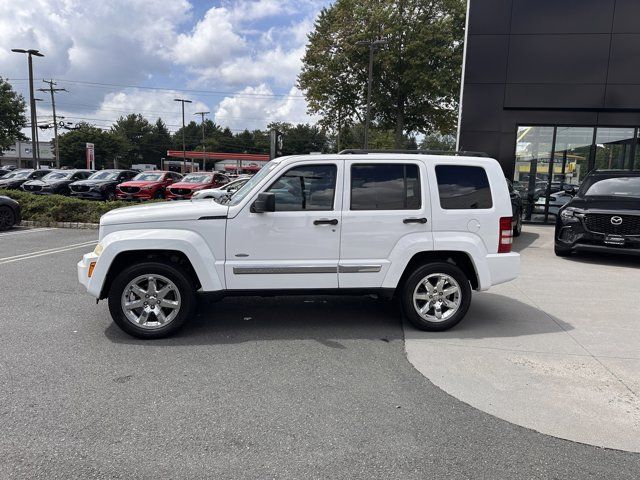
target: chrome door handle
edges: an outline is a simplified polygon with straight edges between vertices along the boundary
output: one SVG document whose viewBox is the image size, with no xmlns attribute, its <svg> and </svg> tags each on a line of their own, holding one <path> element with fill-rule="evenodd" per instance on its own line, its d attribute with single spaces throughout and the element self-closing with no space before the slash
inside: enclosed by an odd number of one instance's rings
<svg viewBox="0 0 640 480">
<path fill-rule="evenodd" d="M 423 218 L 407 218 L 403 219 L 403 223 L 406 224 L 414 223 L 425 224 L 427 223 L 427 218 Z"/>
<path fill-rule="evenodd" d="M 316 225 L 336 225 L 338 224 L 338 220 L 336 219 L 316 219 L 318 220 L 314 220 L 313 224 Z"/>
</svg>

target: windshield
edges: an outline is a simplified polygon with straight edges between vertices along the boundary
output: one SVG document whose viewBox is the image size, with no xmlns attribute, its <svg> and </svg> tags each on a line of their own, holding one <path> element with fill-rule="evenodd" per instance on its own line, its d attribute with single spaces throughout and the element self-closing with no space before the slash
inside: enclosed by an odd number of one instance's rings
<svg viewBox="0 0 640 480">
<path fill-rule="evenodd" d="M 587 186 L 584 195 L 585 197 L 594 196 L 636 197 L 640 197 L 640 176 L 635 177 L 626 177 L 606 178 L 599 180 L 594 178 L 595 182 Z"/>
<path fill-rule="evenodd" d="M 212 175 L 210 174 L 189 174 L 180 181 L 183 183 L 206 183 L 210 182 Z"/>
<path fill-rule="evenodd" d="M 131 180 L 136 181 L 141 181 L 154 182 L 159 181 L 163 178 L 162 177 L 163 174 L 157 173 L 141 173 L 137 175 Z"/>
<path fill-rule="evenodd" d="M 32 171 L 21 171 L 19 172 L 15 172 L 5 177 L 4 179 L 10 179 L 8 178 L 15 179 L 20 179 L 27 178 L 31 172 Z"/>
<path fill-rule="evenodd" d="M 233 206 L 238 204 L 250 193 L 254 186 L 258 184 L 264 178 L 279 164 L 272 161 L 264 165 L 260 171 L 259 171 L 250 179 L 238 190 L 235 193 L 232 197 L 228 205 Z"/>
<path fill-rule="evenodd" d="M 113 180 L 117 178 L 119 174 L 119 172 L 109 171 L 100 171 L 93 174 L 89 177 L 89 180 Z"/>
<path fill-rule="evenodd" d="M 53 172 L 44 176 L 42 179 L 44 181 L 59 180 L 69 178 L 72 174 L 72 172 Z"/>
</svg>

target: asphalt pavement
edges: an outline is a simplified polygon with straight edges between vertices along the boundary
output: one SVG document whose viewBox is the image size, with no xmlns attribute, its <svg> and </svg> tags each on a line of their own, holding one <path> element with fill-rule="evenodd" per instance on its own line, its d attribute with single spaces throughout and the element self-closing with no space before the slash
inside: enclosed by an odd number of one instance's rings
<svg viewBox="0 0 640 480">
<path fill-rule="evenodd" d="M 640 479 L 640 455 L 559 440 L 512 424 L 471 407 L 440 390 L 411 366 L 405 355 L 401 319 L 391 305 L 369 297 L 290 297 L 229 299 L 203 307 L 177 337 L 152 342 L 132 339 L 111 324 L 105 302 L 95 303 L 77 283 L 75 265 L 82 253 L 91 250 L 96 231 L 53 230 L 0 235 L 0 478 L 211 478 L 480 479 L 587 478 Z"/>
</svg>

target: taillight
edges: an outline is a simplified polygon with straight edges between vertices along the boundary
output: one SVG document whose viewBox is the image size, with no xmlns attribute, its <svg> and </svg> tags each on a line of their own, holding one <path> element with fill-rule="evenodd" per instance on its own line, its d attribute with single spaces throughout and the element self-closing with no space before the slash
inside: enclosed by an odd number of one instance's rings
<svg viewBox="0 0 640 480">
<path fill-rule="evenodd" d="M 507 253 L 511 252 L 513 238 L 512 217 L 501 217 L 499 223 L 499 236 L 498 253 Z"/>
</svg>

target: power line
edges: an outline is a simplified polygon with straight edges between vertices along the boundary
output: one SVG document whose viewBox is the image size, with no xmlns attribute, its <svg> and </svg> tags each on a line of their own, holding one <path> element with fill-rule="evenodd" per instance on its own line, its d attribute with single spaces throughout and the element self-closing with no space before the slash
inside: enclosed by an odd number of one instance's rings
<svg viewBox="0 0 640 480">
<path fill-rule="evenodd" d="M 43 82 L 49 85 L 49 89 L 43 88 L 37 89 L 40 91 L 45 92 L 49 91 L 51 98 L 53 119 L 54 137 L 55 149 L 56 167 L 60 168 L 59 146 L 58 143 L 58 127 L 56 115 L 55 96 L 56 92 L 68 91 L 64 88 L 54 88 L 54 85 L 58 85 L 51 79 L 48 81 L 43 79 Z"/>
</svg>

